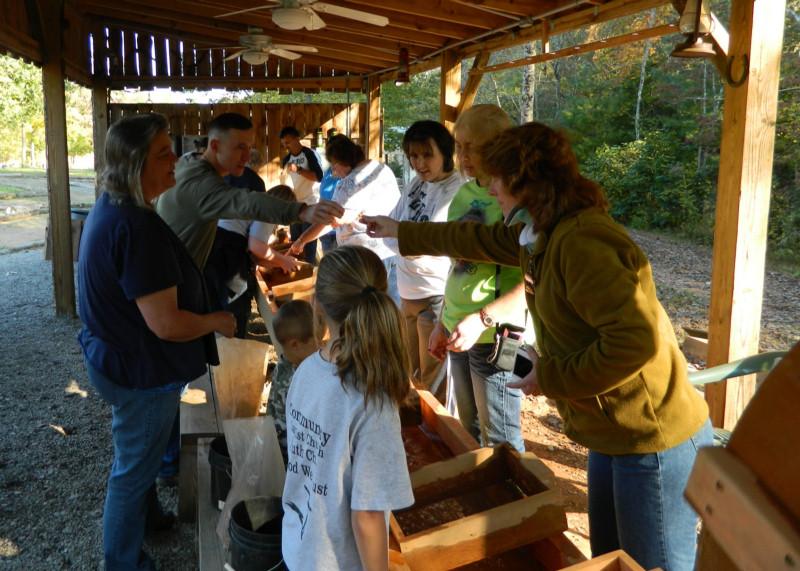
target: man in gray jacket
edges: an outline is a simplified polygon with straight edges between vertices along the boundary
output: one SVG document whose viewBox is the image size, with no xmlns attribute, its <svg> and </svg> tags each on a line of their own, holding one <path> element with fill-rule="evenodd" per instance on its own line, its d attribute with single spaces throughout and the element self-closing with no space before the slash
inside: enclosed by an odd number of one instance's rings
<svg viewBox="0 0 800 571">
<path fill-rule="evenodd" d="M 261 193 L 230 187 L 222 178 L 227 175 L 240 176 L 250 157 L 250 150 L 254 144 L 255 134 L 250 120 L 236 113 L 225 113 L 214 118 L 208 126 L 208 147 L 203 154 L 195 153 L 182 157 L 176 166 L 176 185 L 158 198 L 156 210 L 183 242 L 200 270 L 204 268 L 212 246 L 219 219 L 244 219 L 285 224 L 296 222 L 329 224 L 343 214 L 343 208 L 333 201 L 322 201 L 313 205 L 286 202 Z"/>
</svg>

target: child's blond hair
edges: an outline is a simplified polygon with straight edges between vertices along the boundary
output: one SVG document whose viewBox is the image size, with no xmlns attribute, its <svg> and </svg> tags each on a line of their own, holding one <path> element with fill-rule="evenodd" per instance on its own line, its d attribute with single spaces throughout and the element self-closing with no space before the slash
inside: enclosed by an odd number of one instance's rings
<svg viewBox="0 0 800 571">
<path fill-rule="evenodd" d="M 405 323 L 395 303 L 387 294 L 387 274 L 383 264 L 376 254 L 361 246 L 344 246 L 327 253 L 320 262 L 316 283 L 316 300 L 329 319 L 339 325 L 339 335 L 331 350 L 342 384 L 353 386 L 363 394 L 366 402 L 371 399 L 381 403 L 384 397 L 400 406 L 410 390 L 411 367 L 405 343 Z"/>
</svg>

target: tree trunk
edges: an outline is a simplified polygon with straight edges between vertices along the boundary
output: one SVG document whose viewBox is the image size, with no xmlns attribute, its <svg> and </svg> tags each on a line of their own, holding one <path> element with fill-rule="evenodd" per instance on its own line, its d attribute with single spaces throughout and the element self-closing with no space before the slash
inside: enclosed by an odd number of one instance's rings
<svg viewBox="0 0 800 571">
<path fill-rule="evenodd" d="M 535 117 L 535 110 L 536 88 L 535 65 L 531 64 L 523 67 L 523 77 L 522 86 L 520 94 L 520 124 L 533 121 Z M 530 57 L 534 55 L 534 44 L 531 42 L 525 45 L 524 52 L 524 57 Z"/>
<path fill-rule="evenodd" d="M 651 43 L 649 39 L 644 42 L 642 61 L 641 64 L 639 84 L 637 91 L 637 95 L 635 111 L 635 123 L 634 121 L 635 139 L 638 140 L 641 138 L 641 128 L 640 124 L 641 120 L 641 111 L 643 95 L 643 90 L 645 81 L 647 64 Z"/>
<path fill-rule="evenodd" d="M 557 117 L 560 113 L 561 85 L 560 80 L 561 79 L 559 69 L 560 71 L 560 65 L 558 60 L 552 62 L 553 75 L 555 80 L 555 114 Z"/>
<path fill-rule="evenodd" d="M 641 138 L 641 130 L 640 126 L 642 99 L 643 99 L 643 91 L 646 74 L 647 63 L 648 61 L 651 44 L 651 40 L 647 39 L 644 43 L 640 74 L 635 111 L 635 121 L 634 125 L 635 135 L 635 139 L 638 140 Z M 654 13 L 652 10 L 648 16 L 648 25 L 651 26 L 654 18 Z"/>
<path fill-rule="evenodd" d="M 488 75 L 492 83 L 497 106 L 502 108 L 499 92 L 496 80 L 492 72 L 487 74 Z"/>
</svg>

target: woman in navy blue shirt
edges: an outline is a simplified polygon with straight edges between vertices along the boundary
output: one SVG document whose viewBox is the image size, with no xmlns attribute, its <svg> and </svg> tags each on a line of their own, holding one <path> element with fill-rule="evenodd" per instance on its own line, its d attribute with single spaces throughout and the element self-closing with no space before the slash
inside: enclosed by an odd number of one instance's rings
<svg viewBox="0 0 800 571">
<path fill-rule="evenodd" d="M 203 277 L 179 239 L 154 211 L 152 201 L 175 184 L 174 167 L 177 158 L 173 152 L 166 119 L 156 113 L 123 118 L 109 129 L 105 150 L 104 190 L 88 217 L 83 231 L 78 266 L 79 292 L 79 313 L 83 326 L 79 338 L 91 383 L 112 407 L 113 465 L 109 476 L 103 523 L 106 570 L 155 570 L 154 562 L 141 550 L 148 508 L 153 506 L 154 483 L 177 410 L 181 387 L 206 372 L 208 364 L 219 364 L 213 332 L 232 337 L 236 323 L 230 312 L 209 312 Z"/>
</svg>

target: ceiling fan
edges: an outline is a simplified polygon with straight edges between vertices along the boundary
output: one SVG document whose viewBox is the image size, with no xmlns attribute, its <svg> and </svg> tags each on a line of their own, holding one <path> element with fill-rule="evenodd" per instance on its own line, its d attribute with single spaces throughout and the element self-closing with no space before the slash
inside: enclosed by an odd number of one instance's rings
<svg viewBox="0 0 800 571">
<path fill-rule="evenodd" d="M 325 23 L 317 13 L 329 14 L 377 26 L 386 26 L 390 22 L 387 17 L 339 6 L 316 0 L 270 0 L 275 4 L 268 4 L 218 15 L 216 18 L 222 18 L 234 15 L 265 9 L 272 9 L 272 23 L 281 28 L 291 30 L 298 30 L 304 28 L 308 30 L 318 30 L 325 27 Z"/>
<path fill-rule="evenodd" d="M 317 48 L 311 46 L 280 44 L 273 43 L 271 37 L 256 33 L 250 33 L 239 37 L 239 45 L 218 47 L 211 49 L 239 50 L 223 58 L 227 61 L 241 57 L 247 63 L 253 65 L 260 65 L 266 63 L 270 55 L 273 55 L 291 60 L 295 60 L 303 56 L 295 52 L 314 53 L 318 52 Z"/>
</svg>

